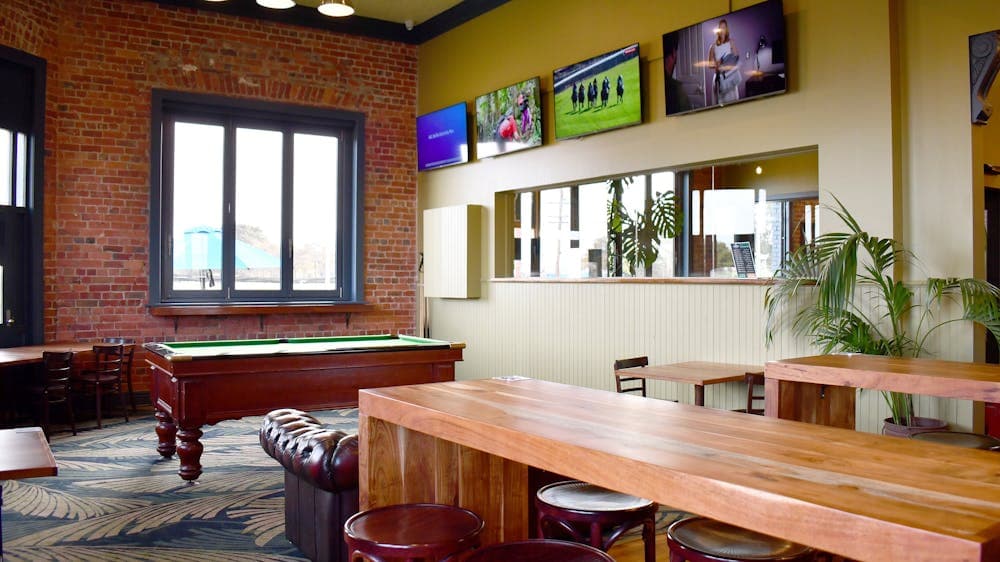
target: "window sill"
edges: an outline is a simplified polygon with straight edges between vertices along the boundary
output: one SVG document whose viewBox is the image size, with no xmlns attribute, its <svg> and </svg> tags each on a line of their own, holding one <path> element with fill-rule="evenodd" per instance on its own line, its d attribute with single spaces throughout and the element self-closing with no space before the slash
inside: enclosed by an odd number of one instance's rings
<svg viewBox="0 0 1000 562">
<path fill-rule="evenodd" d="M 624 277 L 608 278 L 610 277 L 568 279 L 531 277 L 527 278 L 491 278 L 490 283 L 545 283 L 568 284 L 671 284 L 698 285 L 770 285 L 774 283 L 773 278 L 732 278 L 710 277 L 674 277 L 670 278 Z"/>
<path fill-rule="evenodd" d="M 345 326 L 349 326 L 351 315 L 356 312 L 370 312 L 376 309 L 374 305 L 365 303 L 248 303 L 244 304 L 183 304 L 149 305 L 148 308 L 151 315 L 161 317 L 172 317 L 174 321 L 175 333 L 177 330 L 179 317 L 196 316 L 234 316 L 255 315 L 259 317 L 262 330 L 265 316 L 285 314 L 345 314 Z"/>
</svg>

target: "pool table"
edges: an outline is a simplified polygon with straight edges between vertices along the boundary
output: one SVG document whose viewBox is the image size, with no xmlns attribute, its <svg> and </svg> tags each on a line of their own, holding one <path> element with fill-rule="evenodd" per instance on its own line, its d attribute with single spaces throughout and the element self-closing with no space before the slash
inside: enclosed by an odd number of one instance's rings
<svg viewBox="0 0 1000 562">
<path fill-rule="evenodd" d="M 157 420 L 158 452 L 168 458 L 176 452 L 180 459 L 179 475 L 185 480 L 194 482 L 201 474 L 202 426 L 225 420 L 263 414 L 277 408 L 288 407 L 310 410 L 358 405 L 358 389 L 454 380 L 454 363 L 461 360 L 465 344 L 399 335 L 360 336 L 156 343 L 144 344 L 151 380 L 151 398 Z"/>
</svg>

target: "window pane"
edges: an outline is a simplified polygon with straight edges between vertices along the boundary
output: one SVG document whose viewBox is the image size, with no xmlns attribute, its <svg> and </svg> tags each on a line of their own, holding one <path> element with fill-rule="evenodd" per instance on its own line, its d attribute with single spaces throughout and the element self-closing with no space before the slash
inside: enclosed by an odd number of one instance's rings
<svg viewBox="0 0 1000 562">
<path fill-rule="evenodd" d="M 570 248 L 571 231 L 570 224 L 570 187 L 540 191 L 540 219 L 539 226 L 540 248 L 540 276 L 545 277 L 580 277 L 580 250 Z"/>
<path fill-rule="evenodd" d="M 294 134 L 293 235 L 293 290 L 333 290 L 338 287 L 337 272 L 337 206 L 339 147 L 337 137 L 305 134 Z"/>
<path fill-rule="evenodd" d="M 19 207 L 26 207 L 26 185 L 27 175 L 28 137 L 23 133 L 16 133 L 17 152 L 16 171 L 14 180 L 15 184 L 15 199 L 14 204 Z"/>
<path fill-rule="evenodd" d="M 235 224 L 235 289 L 240 290 L 281 290 L 280 252 L 282 196 L 282 132 L 276 131 L 236 128 Z"/>
<path fill-rule="evenodd" d="M 216 291 L 221 289 L 223 173 L 223 126 L 177 122 L 174 127 L 173 206 L 173 270 L 172 289 L 177 290 Z"/>
<path fill-rule="evenodd" d="M 608 196 L 606 184 L 602 182 L 581 185 L 579 189 L 580 209 L 580 247 L 582 251 L 581 258 L 584 262 L 580 265 L 587 270 L 583 277 L 601 277 L 607 275 L 607 228 L 606 221 Z"/>
<path fill-rule="evenodd" d="M 11 185 L 13 166 L 13 134 L 9 131 L 4 129 L 0 129 L 0 205 L 11 205 L 12 183 Z"/>
<path fill-rule="evenodd" d="M 517 207 L 517 214 L 520 218 L 515 224 L 514 232 L 515 244 L 515 258 L 513 266 L 513 277 L 531 277 L 534 270 L 537 275 L 537 263 L 535 269 L 532 268 L 532 251 L 535 235 L 532 225 L 534 224 L 533 203 L 536 193 L 527 192 L 518 194 L 515 200 Z"/>
</svg>

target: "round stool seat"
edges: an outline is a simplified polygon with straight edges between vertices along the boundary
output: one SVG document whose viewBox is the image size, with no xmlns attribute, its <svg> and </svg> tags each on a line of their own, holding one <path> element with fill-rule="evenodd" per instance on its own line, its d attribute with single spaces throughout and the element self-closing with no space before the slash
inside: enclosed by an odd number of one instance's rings
<svg viewBox="0 0 1000 562">
<path fill-rule="evenodd" d="M 738 562 L 761 561 L 788 561 L 811 560 L 815 551 L 809 547 L 703 517 L 692 517 L 675 522 L 667 530 L 668 546 L 672 552 L 688 560 L 705 560 Z"/>
<path fill-rule="evenodd" d="M 545 539 L 531 540 L 496 544 L 473 551 L 462 562 L 614 562 L 613 558 L 601 551 L 588 545 L 565 541 Z"/>
<path fill-rule="evenodd" d="M 967 448 L 987 450 L 997 450 L 1000 445 L 1000 440 L 988 435 L 972 433 L 952 431 L 931 431 L 914 434 L 913 439 L 957 446 Z"/>
<path fill-rule="evenodd" d="M 485 523 L 478 515 L 466 509 L 450 505 L 430 504 L 401 504 L 376 508 L 360 512 L 349 518 L 344 525 L 344 535 L 352 561 L 357 553 L 376 559 L 383 557 L 398 558 L 442 558 L 477 547 Z"/>
<path fill-rule="evenodd" d="M 652 501 L 613 491 L 591 484 L 578 481 L 564 481 L 547 485 L 538 490 L 535 503 L 538 513 L 538 536 L 545 538 L 560 538 L 566 536 L 575 542 L 586 544 L 606 552 L 629 529 L 641 526 L 644 545 L 644 557 L 646 562 L 653 562 L 655 558 L 655 521 L 658 505 Z"/>
<path fill-rule="evenodd" d="M 567 510 L 596 512 L 607 511 L 638 510 L 653 505 L 652 501 L 613 491 L 594 485 L 577 481 L 560 482 L 541 488 L 536 495 L 538 499 L 552 506 Z"/>
</svg>

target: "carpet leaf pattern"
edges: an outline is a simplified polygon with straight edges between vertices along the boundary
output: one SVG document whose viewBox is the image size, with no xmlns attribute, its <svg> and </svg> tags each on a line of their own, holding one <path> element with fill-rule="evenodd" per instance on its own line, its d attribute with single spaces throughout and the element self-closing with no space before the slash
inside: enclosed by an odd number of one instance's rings
<svg viewBox="0 0 1000 562">
<path fill-rule="evenodd" d="M 284 537 L 283 469 L 258 446 L 258 431 L 263 417 L 255 416 L 204 427 L 203 473 L 195 484 L 188 484 L 177 475 L 178 458 L 163 459 L 156 451 L 155 418 L 147 415 L 126 423 L 105 421 L 105 429 L 82 431 L 76 436 L 56 433 L 50 444 L 60 470 L 57 477 L 3 482 L 4 562 L 71 561 L 157 561 L 304 561 L 301 552 Z M 357 430 L 357 409 L 345 409 L 312 413 L 330 426 L 349 432 Z"/>
<path fill-rule="evenodd" d="M 148 501 L 119 498 L 93 498 L 83 497 L 33 484 L 29 481 L 21 482 L 13 481 L 4 485 L 4 508 L 29 516 L 80 520 L 130 510 L 149 505 Z"/>
</svg>

